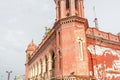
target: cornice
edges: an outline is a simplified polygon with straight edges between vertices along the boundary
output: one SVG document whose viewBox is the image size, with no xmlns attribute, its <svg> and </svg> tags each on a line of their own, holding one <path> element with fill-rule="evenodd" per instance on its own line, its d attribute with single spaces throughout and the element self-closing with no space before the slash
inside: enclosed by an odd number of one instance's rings
<svg viewBox="0 0 120 80">
<path fill-rule="evenodd" d="M 86 29 L 89 27 L 88 22 L 89 21 L 85 18 L 80 17 L 76 16 L 69 16 L 71 17 L 67 17 L 59 20 L 55 22 L 54 26 L 53 27 L 55 30 L 57 26 L 58 27 L 60 25 L 68 24 L 69 23 L 76 22 L 81 23 L 85 25 Z"/>
<path fill-rule="evenodd" d="M 91 39 L 100 41 L 106 43 L 116 45 L 120 46 L 120 42 L 117 42 L 105 39 L 102 38 L 97 36 L 93 36 L 89 34 L 86 34 L 87 38 L 91 38 Z"/>
</svg>

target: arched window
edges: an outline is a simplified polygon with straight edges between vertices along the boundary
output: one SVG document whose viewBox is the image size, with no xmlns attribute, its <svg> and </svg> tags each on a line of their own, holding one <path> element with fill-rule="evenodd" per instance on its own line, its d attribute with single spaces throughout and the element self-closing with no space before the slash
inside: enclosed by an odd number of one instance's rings
<svg viewBox="0 0 120 80">
<path fill-rule="evenodd" d="M 52 56 L 52 69 L 55 69 L 55 55 L 53 51 Z"/>
<path fill-rule="evenodd" d="M 66 9 L 69 9 L 70 5 L 69 7 L 69 0 L 66 0 Z"/>
<path fill-rule="evenodd" d="M 59 40 L 58 38 L 59 42 L 59 45 L 61 45 L 61 36 L 60 32 L 58 32 L 58 36 Z"/>
<path fill-rule="evenodd" d="M 46 71 L 47 73 L 48 70 L 48 63 L 47 65 L 48 61 L 47 56 L 45 56 L 45 61 L 46 67 L 45 65 Z"/>
<path fill-rule="evenodd" d="M 83 48 L 82 50 L 83 46 L 82 41 L 80 38 L 78 42 L 79 43 L 79 47 L 80 53 L 80 60 L 83 60 Z"/>
<path fill-rule="evenodd" d="M 75 9 L 79 8 L 78 7 L 78 0 L 75 0 Z"/>
<path fill-rule="evenodd" d="M 62 63 L 62 55 L 60 51 L 59 52 L 59 68 L 61 71 Z"/>
<path fill-rule="evenodd" d="M 60 8 L 60 1 L 58 1 L 58 5 Z"/>
<path fill-rule="evenodd" d="M 51 62 L 52 60 L 51 67 L 51 77 L 55 77 L 55 54 L 52 50 L 51 52 Z"/>
</svg>

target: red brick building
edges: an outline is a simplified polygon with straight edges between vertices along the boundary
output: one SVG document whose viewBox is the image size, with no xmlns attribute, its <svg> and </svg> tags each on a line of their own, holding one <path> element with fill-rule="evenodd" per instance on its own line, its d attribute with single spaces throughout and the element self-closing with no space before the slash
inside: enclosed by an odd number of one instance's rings
<svg viewBox="0 0 120 80">
<path fill-rule="evenodd" d="M 79 79 L 84 80 L 119 80 L 120 78 L 120 36 L 115 35 L 101 31 L 97 30 L 99 29 L 89 27 L 88 22 L 86 18 L 84 18 L 84 13 L 83 0 L 55 0 L 56 8 L 56 21 L 54 25 L 50 31 L 45 37 L 39 45 L 37 47 L 33 42 L 33 41 L 29 44 L 27 49 L 26 52 L 26 80 L 57 80 L 61 79 L 68 80 L 67 78 L 69 78 L 69 80 L 75 80 Z"/>
</svg>

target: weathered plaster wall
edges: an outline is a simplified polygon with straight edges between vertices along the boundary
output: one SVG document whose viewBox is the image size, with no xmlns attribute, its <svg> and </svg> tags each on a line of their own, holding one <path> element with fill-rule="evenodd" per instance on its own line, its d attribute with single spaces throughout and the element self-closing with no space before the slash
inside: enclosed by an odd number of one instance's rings
<svg viewBox="0 0 120 80">
<path fill-rule="evenodd" d="M 90 70 L 90 75 L 94 75 L 96 78 L 100 78 L 108 80 L 110 79 L 111 80 L 119 80 L 120 78 L 120 50 L 113 49 L 111 48 L 105 47 L 98 45 L 88 45 L 87 49 L 88 49 L 89 54 L 91 55 L 90 62 L 91 64 L 90 65 L 92 66 Z"/>
</svg>

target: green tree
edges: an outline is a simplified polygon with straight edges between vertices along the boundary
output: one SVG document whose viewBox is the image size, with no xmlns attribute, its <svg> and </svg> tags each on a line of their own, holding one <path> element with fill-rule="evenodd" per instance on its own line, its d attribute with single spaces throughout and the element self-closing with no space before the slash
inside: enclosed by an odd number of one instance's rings
<svg viewBox="0 0 120 80">
<path fill-rule="evenodd" d="M 45 35 L 50 34 L 50 30 L 52 30 L 50 28 L 46 26 L 45 29 Z"/>
</svg>

